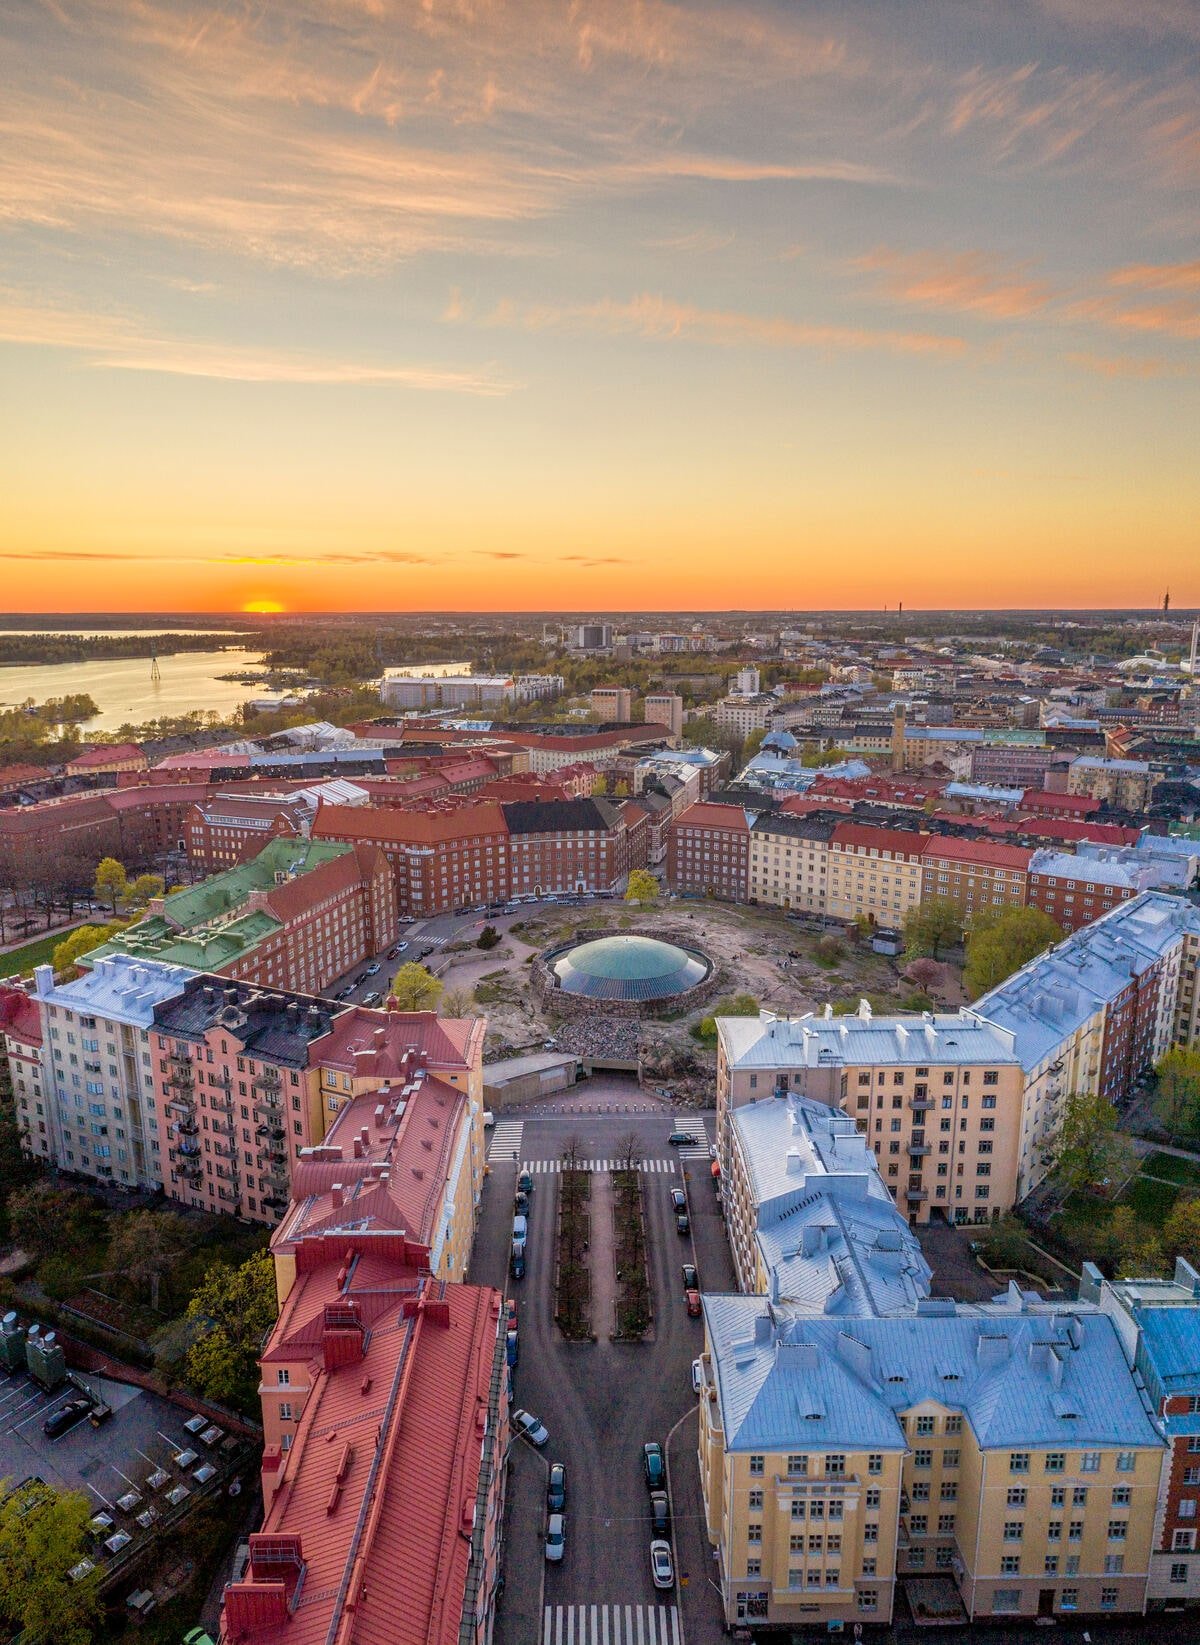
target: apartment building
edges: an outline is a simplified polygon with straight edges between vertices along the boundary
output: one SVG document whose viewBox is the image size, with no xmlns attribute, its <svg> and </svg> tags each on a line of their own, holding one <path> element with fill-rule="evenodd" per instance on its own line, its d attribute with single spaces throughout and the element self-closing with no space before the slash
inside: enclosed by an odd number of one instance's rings
<svg viewBox="0 0 1200 1645">
<path fill-rule="evenodd" d="M 374 847 L 279 837 L 244 864 L 166 897 L 151 900 L 146 918 L 120 932 L 79 961 L 84 966 L 112 953 L 157 960 L 265 986 L 317 993 L 394 941 L 398 930 L 395 884 L 384 854 Z"/>
<path fill-rule="evenodd" d="M 636 863 L 631 859 L 630 820 L 622 805 L 599 797 L 556 802 L 520 801 L 506 803 L 501 807 L 508 836 L 508 888 L 504 895 L 540 897 L 578 891 L 614 889 Z M 648 853 L 648 828 L 642 841 L 644 862 Z"/>
<path fill-rule="evenodd" d="M 671 829 L 667 852 L 667 880 L 673 890 L 739 901 L 746 901 L 749 887 L 750 821 L 743 807 L 702 802 L 688 808 L 676 818 Z"/>
<path fill-rule="evenodd" d="M 724 698 L 713 707 L 712 714 L 713 722 L 720 728 L 746 738 L 752 730 L 767 730 L 780 707 L 779 699 L 769 693 L 760 693 L 755 695 L 735 695 Z"/>
<path fill-rule="evenodd" d="M 747 897 L 751 901 L 821 915 L 827 910 L 830 847 L 836 824 L 828 817 L 795 815 L 782 810 L 758 814 L 750 830 Z"/>
<path fill-rule="evenodd" d="M 118 744 L 100 745 L 83 751 L 65 764 L 64 770 L 67 777 L 88 779 L 130 771 L 145 771 L 150 763 L 142 747 L 133 743 Z"/>
<path fill-rule="evenodd" d="M 1141 812 L 1147 810 L 1158 779 L 1149 762 L 1129 759 L 1110 759 L 1097 756 L 1081 756 L 1072 761 L 1068 772 L 1067 793 L 1074 795 L 1088 795 L 1115 809 L 1133 812 Z"/>
<path fill-rule="evenodd" d="M 85 975 L 59 986 L 49 965 L 37 967 L 34 980 L 43 1038 L 43 1076 L 46 1132 L 30 1130 L 31 1151 L 51 1159 L 60 1169 L 133 1188 L 156 1188 L 167 1180 L 168 1134 L 157 1106 L 153 1033 L 156 1009 L 183 996 L 192 974 L 181 966 L 116 953 L 99 959 Z"/>
<path fill-rule="evenodd" d="M 803 1309 L 862 1315 L 883 1315 L 905 1310 L 929 1294 L 931 1273 L 916 1238 L 883 1181 L 869 1141 L 851 1116 L 795 1094 L 782 1100 L 770 1095 L 731 1110 L 729 1169 L 721 1181 L 724 1216 L 740 1290 Z"/>
<path fill-rule="evenodd" d="M 1141 1613 L 1146 1589 L 1164 1444 L 1134 1385 L 1111 1321 L 1099 1311 L 1062 1313 L 1012 1287 L 1003 1302 L 968 1307 L 926 1299 L 896 1317 L 842 1316 L 796 1310 L 747 1296 L 705 1296 L 699 1453 L 708 1535 L 714 1545 L 726 1622 L 800 1627 L 891 1621 L 897 1584 L 944 1577 L 942 1600 L 956 1594 L 962 1620 Z"/>
<path fill-rule="evenodd" d="M 674 740 L 682 737 L 684 718 L 684 706 L 682 697 L 674 693 L 648 694 L 644 699 L 644 717 L 647 724 L 660 725 L 664 727 L 668 736 Z"/>
<path fill-rule="evenodd" d="M 260 1361 L 265 1434 L 262 1529 L 249 1537 L 249 1567 L 223 1592 L 220 1645 L 282 1645 L 302 1633 L 312 1639 L 392 1640 L 401 1633 L 432 1645 L 489 1645 L 500 1582 L 509 1422 L 503 1301 L 495 1289 L 442 1282 L 422 1269 L 420 1249 L 393 1235 L 350 1232 L 332 1248 L 318 1240 L 301 1244 L 299 1268 Z"/>
<path fill-rule="evenodd" d="M 502 708 L 515 697 L 515 681 L 509 676 L 443 675 L 414 675 L 403 669 L 384 669 L 379 696 L 386 707 L 400 710 Z"/>
<path fill-rule="evenodd" d="M 925 841 L 921 859 L 922 879 L 921 900 L 943 899 L 955 903 L 966 925 L 979 910 L 1025 905 L 1028 898 L 1031 851 L 1022 847 L 949 836 L 929 836 Z"/>
<path fill-rule="evenodd" d="M 49 1162 L 56 1159 L 56 1135 L 51 1094 L 45 1076 L 41 1012 L 37 999 L 27 988 L 18 984 L 0 983 L 0 1047 L 7 1066 L 14 1110 L 23 1150 L 41 1161 Z"/>
<path fill-rule="evenodd" d="M 1195 983 L 1200 947 L 1200 911 L 1185 900 L 1160 893 L 1145 893 L 1120 906 L 1044 953 L 973 1004 L 971 1015 L 1009 1035 L 1024 1078 L 1017 1198 L 1024 1198 L 1048 1172 L 1067 1096 L 1073 1093 L 1105 1095 L 1115 1103 L 1125 1098 L 1138 1080 L 1173 1044 L 1189 1046 L 1200 1036 Z"/>
<path fill-rule="evenodd" d="M 320 1069 L 309 1054 L 312 1043 L 327 1036 L 339 1008 L 317 997 L 233 982 L 219 976 L 187 973 L 182 987 L 154 1007 L 148 1046 L 152 1064 L 155 1129 L 161 1144 L 163 1188 L 170 1198 L 204 1211 L 230 1213 L 273 1226 L 289 1201 L 293 1164 L 305 1148 L 323 1140 L 327 1128 Z"/>
<path fill-rule="evenodd" d="M 1064 932 L 1069 934 L 1133 898 L 1156 882 L 1156 872 L 1148 861 L 1137 864 L 1114 857 L 1082 855 L 1042 848 L 1034 853 L 1029 861 L 1028 902 L 1051 916 Z"/>
<path fill-rule="evenodd" d="M 797 1093 L 848 1114 L 871 1144 L 887 1187 L 915 1225 L 936 1217 L 961 1224 L 997 1219 L 1018 1200 L 1019 1152 L 1024 1080 L 1010 1034 L 968 1012 L 876 1017 L 864 1000 L 855 1016 L 782 1018 L 765 1012 L 750 1018 L 718 1018 L 717 1097 L 717 1144 L 722 1173 L 729 1175 L 731 1112 L 767 1094 Z"/>
<path fill-rule="evenodd" d="M 1043 736 L 1033 733 L 1019 741 L 986 741 L 971 748 L 969 776 L 972 782 L 996 784 L 1006 787 L 1019 786 L 1023 788 L 1040 787 L 1056 753 L 1045 744 Z"/>
<path fill-rule="evenodd" d="M 632 720 L 632 693 L 629 687 L 609 686 L 601 686 L 593 689 L 590 694 L 590 703 L 591 711 L 605 721 L 628 722 Z"/>
<path fill-rule="evenodd" d="M 827 913 L 847 922 L 860 918 L 888 927 L 899 926 L 908 910 L 920 902 L 922 893 L 922 837 L 914 833 L 851 822 L 839 822 L 834 830 L 829 848 Z"/>
<path fill-rule="evenodd" d="M 321 805 L 313 824 L 313 838 L 375 845 L 392 867 L 399 913 L 420 917 L 503 899 L 508 892 L 508 832 L 500 804 L 481 800 L 447 810 L 404 810 L 374 806 L 362 808 Z"/>
<path fill-rule="evenodd" d="M 279 795 L 249 793 L 242 795 L 219 795 L 194 806 L 186 824 L 185 841 L 189 862 L 207 874 L 213 874 L 232 867 L 261 851 L 272 839 L 296 837 L 306 834 L 311 818 L 297 799 Z"/>
</svg>

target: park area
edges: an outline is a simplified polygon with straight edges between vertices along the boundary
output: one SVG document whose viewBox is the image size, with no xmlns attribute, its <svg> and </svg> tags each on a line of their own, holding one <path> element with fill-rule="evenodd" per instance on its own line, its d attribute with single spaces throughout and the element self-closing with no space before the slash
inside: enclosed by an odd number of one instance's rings
<svg viewBox="0 0 1200 1645">
<path fill-rule="evenodd" d="M 1075 1190 L 1037 1233 L 1039 1238 L 1048 1238 L 1061 1255 L 1075 1266 L 1085 1260 L 1093 1260 L 1108 1268 L 1142 1265 L 1147 1272 L 1164 1265 L 1162 1245 L 1167 1223 L 1176 1207 L 1200 1194 L 1200 1161 L 1154 1150 L 1136 1161 L 1135 1169 L 1124 1181 L 1104 1189 Z"/>
</svg>

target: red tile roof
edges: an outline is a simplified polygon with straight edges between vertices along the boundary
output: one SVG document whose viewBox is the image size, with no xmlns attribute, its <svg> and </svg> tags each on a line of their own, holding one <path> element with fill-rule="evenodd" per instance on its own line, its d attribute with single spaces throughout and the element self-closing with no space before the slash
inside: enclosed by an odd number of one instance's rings
<svg viewBox="0 0 1200 1645">
<path fill-rule="evenodd" d="M 386 1081 L 403 1083 L 415 1066 L 408 1053 L 415 1051 L 417 1059 L 433 1070 L 462 1070 L 481 1056 L 484 1019 L 440 1017 L 432 1011 L 408 1013 L 395 1010 L 383 1011 L 353 1005 L 335 1016 L 329 1034 L 312 1043 L 311 1061 L 381 1083 Z"/>
<path fill-rule="evenodd" d="M 874 850 L 911 857 L 919 857 L 922 851 L 925 837 L 917 832 L 883 828 L 850 822 L 840 822 L 835 825 L 831 843 L 832 847 L 853 850 Z"/>
<path fill-rule="evenodd" d="M 924 860 L 941 860 L 1009 869 L 1026 870 L 1032 853 L 1029 849 L 985 840 L 950 837 L 933 836 L 928 838 L 923 853 Z"/>
<path fill-rule="evenodd" d="M 322 1313 L 322 1334 L 328 1340 L 261 1533 L 252 1537 L 248 1578 L 225 1589 L 222 1640 L 268 1645 L 457 1645 L 471 1551 L 470 1541 L 499 1327 L 501 1297 L 489 1288 L 441 1283 L 426 1277 L 412 1294 L 373 1307 L 369 1333 L 348 1277 L 343 1296 Z"/>
<path fill-rule="evenodd" d="M 1021 804 L 1021 810 L 1047 811 L 1080 816 L 1090 815 L 1100 808 L 1100 802 L 1091 796 L 1070 794 L 1053 791 L 1028 789 L 1024 793 Z"/>
<path fill-rule="evenodd" d="M 504 836 L 508 832 L 500 805 L 485 800 L 448 811 L 404 810 L 393 807 L 355 807 L 320 805 L 312 827 L 312 838 L 353 839 L 418 844 L 429 844 L 448 839 L 491 835 Z"/>
<path fill-rule="evenodd" d="M 726 829 L 733 832 L 749 834 L 749 825 L 745 810 L 740 806 L 719 804 L 708 802 L 699 802 L 685 809 L 676 819 L 675 828 L 696 827 Z"/>
<path fill-rule="evenodd" d="M 0 766 L 0 789 L 23 785 L 47 780 L 53 774 L 45 768 L 28 763 L 14 763 Z"/>
<path fill-rule="evenodd" d="M 145 758 L 143 749 L 137 744 L 128 743 L 117 745 L 108 745 L 87 749 L 67 763 L 66 770 L 71 771 L 81 771 L 93 768 L 103 768 L 119 761 L 127 761 L 133 759 L 141 760 Z"/>
<path fill-rule="evenodd" d="M 40 1010 L 37 999 L 20 988 L 0 985 L 0 1032 L 20 1041 L 29 1046 L 41 1046 L 43 1039 Z M 4 957 L 0 954 L 0 966 Z"/>
</svg>

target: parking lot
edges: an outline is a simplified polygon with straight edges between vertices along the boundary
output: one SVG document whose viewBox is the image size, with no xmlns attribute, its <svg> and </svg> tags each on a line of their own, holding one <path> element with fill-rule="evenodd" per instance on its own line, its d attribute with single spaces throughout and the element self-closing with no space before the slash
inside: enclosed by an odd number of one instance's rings
<svg viewBox="0 0 1200 1645">
<path fill-rule="evenodd" d="M 513 1442 L 506 1523 L 505 1590 L 498 1609 L 497 1645 L 680 1645 L 704 1645 L 723 1636 L 708 1573 L 711 1563 L 699 1495 L 691 1366 L 702 1347 L 702 1321 L 688 1316 L 681 1276 L 683 1262 L 696 1262 L 703 1286 L 717 1290 L 732 1286 L 729 1258 L 706 1155 L 714 1116 L 688 1116 L 698 1147 L 692 1151 L 668 1146 L 674 1111 L 628 1082 L 625 1103 L 607 1080 L 601 1112 L 588 1113 L 589 1083 L 563 1094 L 560 1111 L 508 1112 L 498 1127 L 469 1278 L 503 1289 L 518 1302 L 519 1361 L 514 1376 L 514 1405 L 528 1408 L 547 1425 L 551 1438 L 540 1452 L 521 1439 Z M 582 1156 L 600 1169 L 631 1131 L 639 1136 L 645 1160 L 643 1182 L 654 1315 L 651 1341 L 567 1343 L 553 1324 L 553 1247 L 556 1212 L 556 1164 L 569 1137 L 579 1138 Z M 652 1439 L 666 1448 L 675 1587 L 656 1590 L 650 1571 L 650 1508 L 641 1448 Z M 530 1211 L 526 1278 L 514 1283 L 507 1271 L 517 1163 L 529 1163 L 535 1184 Z M 567 1471 L 566 1548 L 561 1565 L 544 1560 L 546 1473 L 551 1462 L 564 1462 Z M 678 1187 L 687 1192 L 692 1223 L 686 1236 L 677 1233 L 670 1191 Z"/>
<path fill-rule="evenodd" d="M 24 1372 L 0 1373 L 0 1477 L 9 1489 L 33 1477 L 57 1488 L 84 1492 L 97 1516 L 91 1557 L 99 1566 L 127 1563 L 144 1545 L 185 1516 L 207 1494 L 226 1488 L 247 1452 L 244 1444 L 156 1395 L 135 1386 L 88 1374 L 46 1393 Z M 113 1413 L 96 1427 L 86 1417 L 56 1439 L 45 1435 L 44 1424 L 80 1393 L 80 1384 Z M 130 1539 L 110 1550 L 105 1543 L 114 1537 Z"/>
</svg>

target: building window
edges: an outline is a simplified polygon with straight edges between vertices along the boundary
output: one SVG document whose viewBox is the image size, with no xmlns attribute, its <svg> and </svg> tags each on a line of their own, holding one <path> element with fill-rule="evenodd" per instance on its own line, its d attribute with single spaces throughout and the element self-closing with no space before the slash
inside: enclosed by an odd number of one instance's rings
<svg viewBox="0 0 1200 1645">
<path fill-rule="evenodd" d="M 764 1501 L 764 1494 L 762 1490 L 758 1489 L 753 1489 L 749 1491 L 748 1500 L 748 1507 L 751 1509 L 762 1509 Z"/>
<path fill-rule="evenodd" d="M 1062 1473 L 1065 1468 L 1065 1453 L 1057 1452 L 1050 1452 L 1045 1454 L 1044 1465 L 1046 1473 Z"/>
<path fill-rule="evenodd" d="M 1022 1487 L 1010 1487 L 1007 1493 L 1007 1506 L 1012 1507 L 1025 1507 L 1027 1498 L 1026 1488 Z"/>
<path fill-rule="evenodd" d="M 928 1449 L 918 1449 L 913 1451 L 913 1463 L 915 1468 L 930 1468 L 932 1465 L 932 1451 Z"/>
<path fill-rule="evenodd" d="M 1030 1465 L 1030 1453 L 1022 1451 L 1010 1453 L 1009 1461 L 1010 1473 L 1028 1473 Z"/>
<path fill-rule="evenodd" d="M 1073 1611 L 1077 1609 L 1078 1601 L 1078 1590 L 1073 1587 L 1068 1587 L 1061 1590 L 1059 1602 L 1060 1611 Z"/>
<path fill-rule="evenodd" d="M 1113 1586 L 1102 1586 L 1100 1593 L 1100 1610 L 1108 1610 L 1115 1609 L 1118 1598 L 1118 1589 Z"/>
<path fill-rule="evenodd" d="M 1057 1574 L 1059 1562 L 1057 1555 L 1046 1555 L 1044 1559 L 1044 1575 L 1053 1575 Z"/>
<path fill-rule="evenodd" d="M 751 1476 L 762 1476 L 764 1473 L 764 1456 L 761 1454 L 751 1454 L 749 1458 L 749 1472 Z"/>
<path fill-rule="evenodd" d="M 993 1594 L 992 1607 L 993 1614 L 1011 1614 L 1019 1611 L 1021 1599 L 1021 1589 L 996 1589 Z"/>
<path fill-rule="evenodd" d="M 1106 1555 L 1104 1563 L 1104 1575 L 1123 1574 L 1123 1554 Z"/>
<path fill-rule="evenodd" d="M 1017 1541 L 1022 1539 L 1024 1526 L 1022 1521 L 1004 1521 L 1003 1537 L 1004 1541 Z"/>
<path fill-rule="evenodd" d="M 882 1454 L 878 1453 L 870 1453 L 868 1456 L 868 1470 L 869 1474 L 876 1475 L 881 1474 L 883 1469 L 883 1461 Z"/>
<path fill-rule="evenodd" d="M 1000 1566 L 1001 1574 L 1020 1574 L 1020 1555 L 1006 1555 L 1001 1557 Z"/>
<path fill-rule="evenodd" d="M 1122 1451 L 1118 1453 L 1116 1466 L 1118 1472 L 1129 1472 L 1134 1470 L 1136 1458 L 1134 1452 L 1130 1451 Z"/>
<path fill-rule="evenodd" d="M 1188 1573 L 1189 1568 L 1187 1562 L 1172 1562 L 1170 1569 L 1170 1582 L 1175 1583 L 1187 1583 Z"/>
<path fill-rule="evenodd" d="M 1098 1472 L 1100 1467 L 1100 1453 L 1096 1451 L 1091 1451 L 1082 1453 L 1081 1462 L 1081 1472 Z"/>
</svg>

